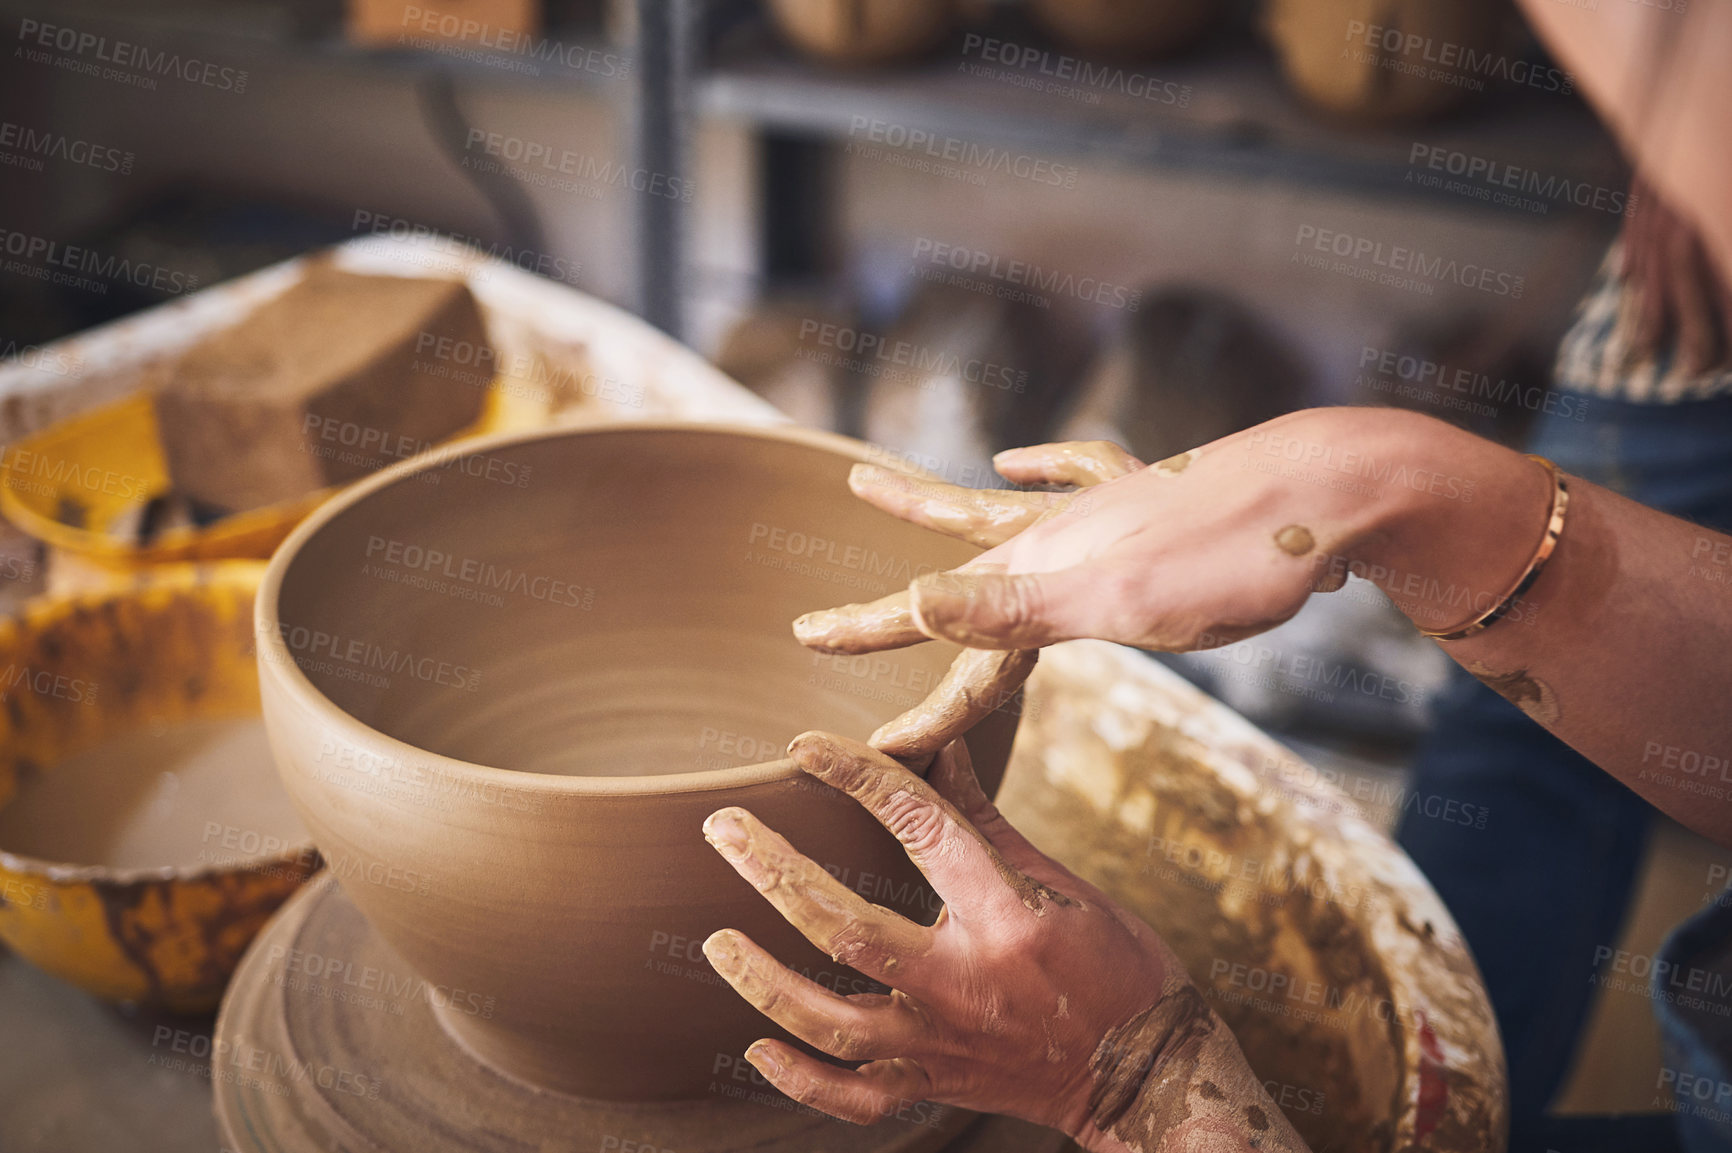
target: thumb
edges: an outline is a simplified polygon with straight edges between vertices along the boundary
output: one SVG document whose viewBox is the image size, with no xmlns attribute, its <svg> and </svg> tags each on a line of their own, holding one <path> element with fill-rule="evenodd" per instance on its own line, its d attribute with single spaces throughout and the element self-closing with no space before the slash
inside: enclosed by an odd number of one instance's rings
<svg viewBox="0 0 1732 1153">
<path fill-rule="evenodd" d="M 921 576 L 911 584 L 911 599 L 915 625 L 928 636 L 975 648 L 998 649 L 1027 649 L 1092 635 L 1086 606 L 1100 599 L 1100 574 L 1078 567 L 1046 573 L 1015 573 L 957 570 Z"/>
</svg>

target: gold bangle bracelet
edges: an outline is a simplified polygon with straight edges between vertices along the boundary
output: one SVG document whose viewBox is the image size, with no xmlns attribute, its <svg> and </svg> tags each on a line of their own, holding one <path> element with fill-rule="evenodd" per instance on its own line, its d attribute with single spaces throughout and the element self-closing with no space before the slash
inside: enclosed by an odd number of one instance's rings
<svg viewBox="0 0 1732 1153">
<path fill-rule="evenodd" d="M 1443 630 L 1420 629 L 1421 635 L 1440 641 L 1454 641 L 1476 635 L 1507 615 L 1535 582 L 1555 550 L 1564 526 L 1569 500 L 1569 493 L 1564 476 L 1553 462 L 1543 457 L 1529 454 L 1529 458 L 1546 469 L 1554 484 L 1548 521 L 1543 538 L 1528 565 L 1511 590 L 1490 609 L 1462 626 Z"/>
</svg>

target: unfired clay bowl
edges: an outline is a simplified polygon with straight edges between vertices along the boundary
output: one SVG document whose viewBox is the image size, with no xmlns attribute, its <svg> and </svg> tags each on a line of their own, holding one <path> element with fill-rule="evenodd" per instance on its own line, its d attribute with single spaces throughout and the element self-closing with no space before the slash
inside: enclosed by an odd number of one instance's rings
<svg viewBox="0 0 1732 1153">
<path fill-rule="evenodd" d="M 916 574 L 961 563 L 973 551 L 872 509 L 848 494 L 845 474 L 868 446 L 808 430 L 631 424 L 468 441 L 464 453 L 406 462 L 339 495 L 298 528 L 273 558 L 256 605 L 261 688 L 267 727 L 286 786 L 325 856 L 357 861 L 343 886 L 404 963 L 401 972 L 345 970 L 345 958 L 299 958 L 302 969 L 341 974 L 358 994 L 424 985 L 446 1028 L 487 1064 L 533 1084 L 590 1097 L 630 1100 L 704 1096 L 715 1070 L 773 1028 L 711 972 L 698 946 L 712 930 L 736 926 L 818 981 L 847 994 L 870 986 L 805 943 L 702 839 L 703 818 L 723 805 L 744 805 L 868 898 L 930 921 L 939 905 L 894 841 L 852 800 L 806 777 L 781 754 L 791 736 L 816 727 L 859 738 L 930 691 L 957 650 L 936 643 L 860 658 L 818 658 L 794 642 L 789 623 L 802 612 L 896 592 Z M 985 785 L 996 787 L 1017 720 L 1001 710 L 968 738 Z"/>
</svg>

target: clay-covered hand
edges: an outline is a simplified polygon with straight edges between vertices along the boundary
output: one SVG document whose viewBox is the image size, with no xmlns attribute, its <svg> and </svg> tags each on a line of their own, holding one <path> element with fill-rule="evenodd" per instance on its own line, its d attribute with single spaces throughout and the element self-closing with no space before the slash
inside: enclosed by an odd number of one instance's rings
<svg viewBox="0 0 1732 1153">
<path fill-rule="evenodd" d="M 1551 484 L 1545 470 L 1518 454 L 1427 417 L 1396 410 L 1340 407 L 1299 411 L 1070 494 L 973 491 L 857 465 L 850 483 L 857 495 L 896 516 L 958 536 L 997 544 L 959 568 L 916 578 L 904 600 L 847 607 L 801 619 L 795 632 L 807 644 L 856 653 L 896 647 L 925 636 L 980 649 L 1025 650 L 1086 636 L 1169 652 L 1221 646 L 1271 628 L 1297 613 L 1311 592 L 1339 589 L 1351 572 L 1368 576 L 1396 597 L 1399 608 L 1427 627 L 1447 626 L 1463 615 L 1462 589 L 1495 603 L 1530 554 L 1545 524 Z M 1112 468 L 1086 475 L 1070 465 L 1078 446 L 1051 445 L 1000 453 L 996 464 L 1016 480 L 1098 479 Z"/>
<path fill-rule="evenodd" d="M 1298 1147 L 1241 1056 L 1236 1044 L 1153 929 L 1028 844 L 982 794 L 960 740 L 942 750 L 925 781 L 886 755 L 846 738 L 811 731 L 795 739 L 788 751 L 804 771 L 856 798 L 896 837 L 945 903 L 936 923 L 927 927 L 866 901 L 741 808 L 720 809 L 705 822 L 706 837 L 729 863 L 822 951 L 891 988 L 891 993 L 842 996 L 792 972 L 737 930 L 719 930 L 703 946 L 713 966 L 742 996 L 795 1036 L 856 1068 L 821 1061 L 781 1041 L 760 1040 L 747 1049 L 747 1058 L 786 1095 L 840 1118 L 864 1124 L 907 1113 L 923 1100 L 1012 1115 L 1059 1128 L 1096 1150 L 1156 1149 L 1169 1129 L 1182 1124 L 1259 1140 L 1264 1149 Z"/>
<path fill-rule="evenodd" d="M 1003 452 L 994 461 L 1001 474 L 1023 483 L 1087 483 L 1075 493 L 1045 494 L 966 489 L 856 465 L 850 485 L 861 498 L 906 520 L 992 547 L 955 571 L 925 575 L 898 597 L 811 615 L 796 623 L 796 634 L 808 645 L 846 652 L 876 651 L 934 637 L 977 648 L 1026 649 L 1088 635 L 1168 651 L 1210 647 L 1265 629 L 1291 616 L 1319 584 L 1317 556 L 1339 548 L 1356 529 L 1350 517 L 1357 502 L 1327 487 L 1294 484 L 1281 476 L 1279 454 L 1267 473 L 1251 433 L 1242 433 L 1146 468 L 1122 451 L 1103 464 L 1101 443 L 1045 445 Z M 1097 462 L 1086 470 L 1076 466 L 1079 458 Z M 1268 436 L 1271 425 L 1251 432 Z"/>
<path fill-rule="evenodd" d="M 862 465 L 851 472 L 850 487 L 859 495 L 900 516 L 988 549 L 1068 507 L 1076 493 L 964 489 L 928 480 L 915 474 Z M 999 651 L 993 646 L 961 653 L 939 685 L 921 703 L 877 729 L 868 743 L 917 767 L 1011 699 L 1032 671 L 1038 654 L 1032 649 Z M 910 592 L 900 592 L 871 603 L 809 613 L 794 623 L 797 638 L 818 652 L 850 654 L 902 647 L 929 639 L 914 622 Z M 1143 467 L 1141 462 L 1113 444 L 1098 441 L 1061 443 L 1001 454 L 996 465 L 1009 480 L 1030 484 L 1067 485 L 1082 489 L 1115 479 Z"/>
</svg>

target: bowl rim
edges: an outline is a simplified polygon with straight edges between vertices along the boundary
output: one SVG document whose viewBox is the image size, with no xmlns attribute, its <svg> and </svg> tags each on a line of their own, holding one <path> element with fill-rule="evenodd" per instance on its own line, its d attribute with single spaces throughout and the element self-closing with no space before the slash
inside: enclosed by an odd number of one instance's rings
<svg viewBox="0 0 1732 1153">
<path fill-rule="evenodd" d="M 644 776 L 565 775 L 503 768 L 443 755 L 405 742 L 370 726 L 337 705 L 310 681 L 291 655 L 280 631 L 279 602 L 282 583 L 303 547 L 335 519 L 382 490 L 407 482 L 417 474 L 473 454 L 548 440 L 663 432 L 694 433 L 719 437 L 779 442 L 825 450 L 855 462 L 932 478 L 886 449 L 881 462 L 868 442 L 825 431 L 789 424 L 757 425 L 696 420 L 662 419 L 516 431 L 466 438 L 399 462 L 348 486 L 302 521 L 272 554 L 255 600 L 255 636 L 262 694 L 267 681 L 286 694 L 300 710 L 321 717 L 338 738 L 358 750 L 383 753 L 400 764 L 479 783 L 491 783 L 543 797 L 622 797 L 706 793 L 797 780 L 828 790 L 787 757 L 724 768 Z"/>
<path fill-rule="evenodd" d="M 320 861 L 310 834 L 272 854 L 240 854 L 222 861 L 203 861 L 191 864 L 115 866 L 62 861 L 0 848 L 0 871 L 59 886 L 82 884 L 109 888 L 168 883 L 199 883 L 215 876 L 252 874 L 274 869 L 308 867 L 310 877 Z M 171 562 L 128 573 L 114 573 L 94 586 L 33 598 L 7 616 L 11 627 L 38 627 L 84 606 L 143 596 L 154 589 L 185 591 L 211 585 L 253 593 L 256 620 L 256 592 L 268 567 L 263 559 L 221 558 L 212 560 Z"/>
</svg>

